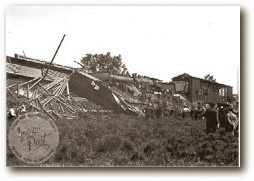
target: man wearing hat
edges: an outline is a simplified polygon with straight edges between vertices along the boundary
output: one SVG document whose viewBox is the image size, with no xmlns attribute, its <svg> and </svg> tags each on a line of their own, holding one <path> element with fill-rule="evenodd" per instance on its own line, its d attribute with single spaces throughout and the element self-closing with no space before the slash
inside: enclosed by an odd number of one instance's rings
<svg viewBox="0 0 254 181">
<path fill-rule="evenodd" d="M 215 108 L 215 104 L 211 103 L 209 103 L 206 111 L 203 115 L 203 116 L 206 120 L 206 130 L 207 134 L 210 133 L 212 133 L 216 131 L 217 127 L 219 127 L 218 113 L 216 109 Z"/>
</svg>

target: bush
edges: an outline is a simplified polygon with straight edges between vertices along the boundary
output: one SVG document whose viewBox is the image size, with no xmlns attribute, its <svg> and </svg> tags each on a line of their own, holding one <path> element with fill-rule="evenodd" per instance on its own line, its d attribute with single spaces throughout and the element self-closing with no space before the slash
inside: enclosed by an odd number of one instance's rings
<svg viewBox="0 0 254 181">
<path fill-rule="evenodd" d="M 205 121 L 195 121 L 188 118 L 184 119 L 163 118 L 146 120 L 143 118 L 118 114 L 106 115 L 108 116 L 96 115 L 88 115 L 84 118 L 76 120 L 60 120 L 56 121 L 60 135 L 59 145 L 54 156 L 43 164 L 58 166 L 66 165 L 77 166 L 238 166 L 239 159 L 238 156 L 238 137 L 229 135 L 220 129 L 215 134 L 205 134 Z M 9 148 L 7 149 L 7 165 L 26 165 L 13 156 Z"/>
</svg>

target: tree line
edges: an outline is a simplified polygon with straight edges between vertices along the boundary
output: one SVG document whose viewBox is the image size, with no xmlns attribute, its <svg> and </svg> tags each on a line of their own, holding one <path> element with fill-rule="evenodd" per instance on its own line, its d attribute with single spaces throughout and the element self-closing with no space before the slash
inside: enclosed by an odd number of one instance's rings
<svg viewBox="0 0 254 181">
<path fill-rule="evenodd" d="M 86 54 L 85 56 L 81 58 L 80 63 L 82 67 L 84 70 L 88 70 L 94 72 L 101 72 L 106 71 L 112 74 L 117 75 L 121 75 L 129 77 L 131 76 L 129 71 L 125 64 L 122 61 L 122 57 L 120 54 L 117 56 L 111 55 L 110 51 L 105 54 Z M 213 75 L 207 74 L 204 77 L 205 80 L 209 80 L 210 81 L 215 82 L 216 80 Z M 133 73 L 131 77 L 135 77 L 140 76 L 136 73 Z"/>
</svg>

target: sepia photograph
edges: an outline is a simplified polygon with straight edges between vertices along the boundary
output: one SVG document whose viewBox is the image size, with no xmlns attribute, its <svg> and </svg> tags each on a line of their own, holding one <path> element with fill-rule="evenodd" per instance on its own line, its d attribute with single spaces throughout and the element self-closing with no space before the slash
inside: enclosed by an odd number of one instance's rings
<svg viewBox="0 0 254 181">
<path fill-rule="evenodd" d="M 5 63 L 6 77 L 6 145 L 6 167 L 240 167 L 240 6 L 16 6 L 6 7 L 6 59 Z"/>
</svg>

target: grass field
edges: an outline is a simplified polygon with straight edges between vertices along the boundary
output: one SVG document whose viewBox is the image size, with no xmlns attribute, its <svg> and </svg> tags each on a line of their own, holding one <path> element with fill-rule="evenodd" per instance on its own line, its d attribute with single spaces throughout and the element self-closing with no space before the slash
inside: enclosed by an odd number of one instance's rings
<svg viewBox="0 0 254 181">
<path fill-rule="evenodd" d="M 59 145 L 55 153 L 55 155 L 41 165 L 35 166 L 238 166 L 239 162 L 238 147 L 238 136 L 234 137 L 228 134 L 223 133 L 220 128 L 217 133 L 206 135 L 205 130 L 205 120 L 200 120 L 196 121 L 189 118 L 184 119 L 172 117 L 168 118 L 154 119 L 147 120 L 142 117 L 138 117 L 119 114 L 101 115 L 95 115 L 91 114 L 81 119 L 75 120 L 59 120 L 55 123 L 58 127 L 60 135 Z M 7 166 L 31 166 L 18 160 L 7 145 Z M 7 125 L 7 130 L 11 123 L 10 120 Z"/>
</svg>

